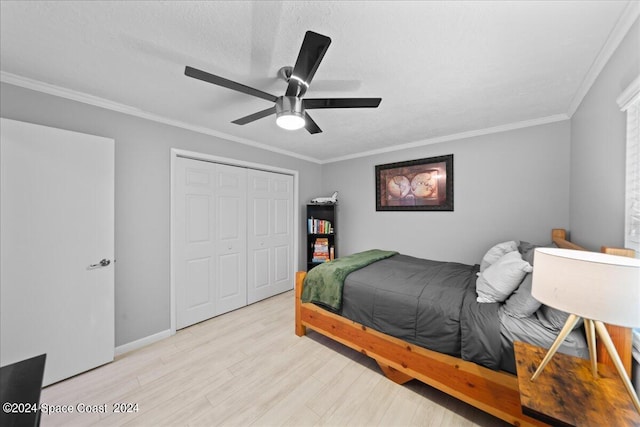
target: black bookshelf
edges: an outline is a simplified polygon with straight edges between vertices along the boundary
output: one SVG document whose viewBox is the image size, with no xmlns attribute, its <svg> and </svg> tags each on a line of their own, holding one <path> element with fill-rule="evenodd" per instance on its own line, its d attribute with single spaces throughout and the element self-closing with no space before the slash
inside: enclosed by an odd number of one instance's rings
<svg viewBox="0 0 640 427">
<path fill-rule="evenodd" d="M 337 204 L 308 204 L 306 210 L 307 242 L 307 271 L 320 264 L 338 256 L 337 254 L 336 241 L 337 234 L 336 221 L 337 217 L 336 212 Z"/>
</svg>

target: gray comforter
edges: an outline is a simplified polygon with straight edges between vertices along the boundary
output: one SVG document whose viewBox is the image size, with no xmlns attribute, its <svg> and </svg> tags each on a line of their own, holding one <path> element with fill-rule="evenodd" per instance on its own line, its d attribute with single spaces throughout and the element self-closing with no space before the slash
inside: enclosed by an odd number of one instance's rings
<svg viewBox="0 0 640 427">
<path fill-rule="evenodd" d="M 498 314 L 499 304 L 480 304 L 476 302 L 475 283 L 478 266 L 421 259 L 405 255 L 395 255 L 362 268 L 348 275 L 344 284 L 341 315 L 347 318 L 387 334 L 426 348 L 472 361 L 493 369 L 499 369 L 501 352 L 500 329 Z"/>
</svg>

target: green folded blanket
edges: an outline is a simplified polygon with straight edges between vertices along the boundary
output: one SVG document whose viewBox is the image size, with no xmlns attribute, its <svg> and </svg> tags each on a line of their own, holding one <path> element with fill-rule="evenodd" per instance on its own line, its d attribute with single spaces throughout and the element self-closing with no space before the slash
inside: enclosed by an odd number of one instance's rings
<svg viewBox="0 0 640 427">
<path fill-rule="evenodd" d="M 348 274 L 372 263 L 392 256 L 398 253 L 394 251 L 387 251 L 376 249 L 366 251 L 339 258 L 319 265 L 309 271 L 305 278 L 302 296 L 302 302 L 309 302 L 318 303 L 329 307 L 335 310 L 340 310 L 342 302 L 342 294 L 344 281 Z"/>
</svg>

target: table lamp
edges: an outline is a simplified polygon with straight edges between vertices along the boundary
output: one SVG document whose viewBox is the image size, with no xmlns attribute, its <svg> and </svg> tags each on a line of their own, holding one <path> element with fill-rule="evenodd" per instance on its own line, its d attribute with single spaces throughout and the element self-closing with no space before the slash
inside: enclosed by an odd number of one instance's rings
<svg viewBox="0 0 640 427">
<path fill-rule="evenodd" d="M 532 382 L 539 376 L 567 336 L 582 317 L 584 322 L 593 376 L 597 378 L 597 361 L 595 340 L 596 332 L 610 356 L 636 408 L 640 413 L 640 402 L 606 328 L 604 323 L 626 327 L 640 327 L 640 260 L 638 259 L 593 252 L 553 248 L 536 248 L 534 256 L 535 267 L 533 273 L 532 294 L 538 301 L 549 306 L 569 313 L 568 319 L 531 379 Z"/>
</svg>

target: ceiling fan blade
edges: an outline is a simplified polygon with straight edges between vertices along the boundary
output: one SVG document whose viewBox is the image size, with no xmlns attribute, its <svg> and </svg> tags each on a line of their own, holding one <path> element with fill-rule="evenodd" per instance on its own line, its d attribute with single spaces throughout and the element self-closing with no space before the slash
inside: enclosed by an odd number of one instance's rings
<svg viewBox="0 0 640 427">
<path fill-rule="evenodd" d="M 311 31 L 306 31 L 304 39 L 297 60 L 290 78 L 286 93 L 286 96 L 301 96 L 305 93 L 311 82 L 331 42 L 330 38 Z"/>
<path fill-rule="evenodd" d="M 260 111 L 233 121 L 232 123 L 240 125 L 244 125 L 259 119 L 276 113 L 276 108 L 274 106 L 261 111 Z"/>
<path fill-rule="evenodd" d="M 189 66 L 185 66 L 185 75 L 197 79 L 220 86 L 247 94 L 270 101 L 275 102 L 278 97 L 259 90 L 209 73 L 204 71 L 193 68 Z"/>
<path fill-rule="evenodd" d="M 312 99 L 307 98 L 303 99 L 304 109 L 344 108 L 377 108 L 381 102 L 381 98 L 338 98 Z"/>
<path fill-rule="evenodd" d="M 322 133 L 322 131 L 312 118 L 305 112 L 304 114 L 305 118 L 305 127 L 310 134 L 313 134 Z"/>
</svg>

